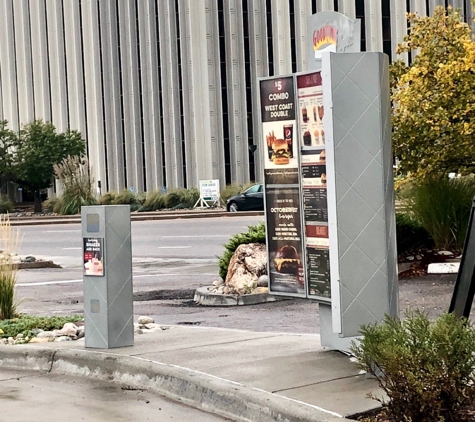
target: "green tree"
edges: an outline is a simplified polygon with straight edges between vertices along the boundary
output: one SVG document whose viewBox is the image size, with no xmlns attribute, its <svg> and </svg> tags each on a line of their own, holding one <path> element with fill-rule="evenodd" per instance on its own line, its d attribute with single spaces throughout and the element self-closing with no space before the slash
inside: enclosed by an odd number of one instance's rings
<svg viewBox="0 0 475 422">
<path fill-rule="evenodd" d="M 465 174 L 475 172 L 475 46 L 469 25 L 461 22 L 459 12 L 449 8 L 437 7 L 432 17 L 421 17 L 409 13 L 410 31 L 398 48 L 399 53 L 417 50 L 418 52 L 409 68 L 399 61 L 392 65 L 393 139 L 395 154 L 400 160 L 400 170 L 403 174 L 412 173 L 417 179 L 425 179 L 453 172 Z"/>
<path fill-rule="evenodd" d="M 55 126 L 49 122 L 44 122 L 40 120 L 36 120 L 23 126 L 15 140 L 13 157 L 14 169 L 14 176 L 17 182 L 34 192 L 35 198 L 35 212 L 41 212 L 41 203 L 40 190 L 47 188 L 51 185 L 54 173 L 54 165 L 60 163 L 65 158 L 69 156 L 83 156 L 85 152 L 85 142 L 82 138 L 80 133 L 69 129 L 63 133 L 57 133 Z"/>
<path fill-rule="evenodd" d="M 8 123 L 5 119 L 4 121 L 0 121 L 0 187 L 2 187 L 4 183 L 6 183 L 12 179 L 13 174 L 12 149 L 16 136 L 16 134 L 7 127 Z"/>
</svg>

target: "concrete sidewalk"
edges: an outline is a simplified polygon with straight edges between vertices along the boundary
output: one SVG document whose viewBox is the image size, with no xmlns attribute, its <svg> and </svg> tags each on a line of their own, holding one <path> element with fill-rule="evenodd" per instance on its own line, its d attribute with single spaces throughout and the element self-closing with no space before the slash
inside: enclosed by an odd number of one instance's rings
<svg viewBox="0 0 475 422">
<path fill-rule="evenodd" d="M 210 412 L 242 421 L 286 421 L 290 422 L 301 421 L 330 422 L 343 421 L 346 417 L 378 407 L 376 401 L 366 398 L 367 392 L 380 393 L 376 381 L 366 378 L 348 356 L 338 352 L 325 350 L 321 347 L 319 335 L 263 333 L 224 329 L 180 326 L 163 326 L 164 330 L 135 336 L 135 346 L 113 349 L 85 349 L 83 339 L 77 341 L 7 346 L 0 346 L 0 367 L 43 371 L 113 380 L 131 387 L 148 389 Z"/>
</svg>

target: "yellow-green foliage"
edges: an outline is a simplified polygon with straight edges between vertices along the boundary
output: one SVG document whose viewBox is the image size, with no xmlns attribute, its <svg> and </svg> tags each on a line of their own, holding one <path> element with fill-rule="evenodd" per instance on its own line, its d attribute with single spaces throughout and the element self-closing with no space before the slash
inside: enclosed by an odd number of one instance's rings
<svg viewBox="0 0 475 422">
<path fill-rule="evenodd" d="M 459 12 L 449 8 L 437 7 L 432 17 L 419 17 L 414 14 L 409 15 L 410 33 L 398 47 L 399 53 L 415 50 L 419 51 L 409 68 L 399 61 L 392 65 L 393 139 L 395 153 L 400 160 L 400 171 L 405 174 L 412 173 L 419 179 L 452 172 L 464 174 L 475 171 L 475 45 L 470 26 L 461 22 Z"/>
</svg>

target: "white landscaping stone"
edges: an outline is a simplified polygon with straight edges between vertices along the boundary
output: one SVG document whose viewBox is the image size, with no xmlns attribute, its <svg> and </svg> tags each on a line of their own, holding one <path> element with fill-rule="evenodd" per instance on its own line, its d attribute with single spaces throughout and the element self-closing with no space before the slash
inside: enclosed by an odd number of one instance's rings
<svg viewBox="0 0 475 422">
<path fill-rule="evenodd" d="M 428 265 L 428 270 L 426 271 L 430 274 L 457 274 L 460 266 L 460 262 L 448 262 L 446 263 L 433 263 Z"/>
<path fill-rule="evenodd" d="M 212 284 L 213 286 L 218 287 L 219 287 L 224 284 L 224 280 L 220 279 L 219 280 L 215 280 Z"/>
<path fill-rule="evenodd" d="M 449 251 L 442 250 L 437 252 L 438 255 L 447 256 L 453 256 L 453 253 Z"/>
<path fill-rule="evenodd" d="M 138 323 L 142 325 L 153 323 L 155 322 L 153 318 L 146 316 L 139 316 L 138 319 Z"/>
<path fill-rule="evenodd" d="M 59 336 L 54 339 L 55 342 L 72 341 L 71 337 L 67 336 Z"/>
</svg>

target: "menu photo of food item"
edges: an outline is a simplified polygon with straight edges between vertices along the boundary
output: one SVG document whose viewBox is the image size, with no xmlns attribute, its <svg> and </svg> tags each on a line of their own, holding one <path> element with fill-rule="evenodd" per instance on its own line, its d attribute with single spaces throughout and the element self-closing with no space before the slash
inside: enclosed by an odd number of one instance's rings
<svg viewBox="0 0 475 422">
<path fill-rule="evenodd" d="M 290 244 L 284 244 L 277 249 L 271 262 L 271 289 L 275 291 L 284 291 L 290 293 L 300 293 L 304 287 L 304 276 L 303 261 L 296 247 Z"/>
<path fill-rule="evenodd" d="M 294 126 L 295 122 L 287 122 L 271 122 L 263 123 L 264 133 L 267 150 L 267 158 L 265 168 L 277 168 L 283 166 L 297 167 L 298 164 L 296 156 L 294 153 L 294 144 L 293 140 L 294 136 Z"/>
</svg>

